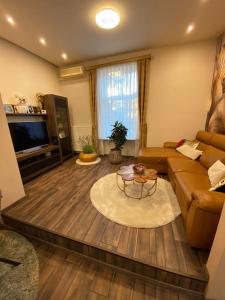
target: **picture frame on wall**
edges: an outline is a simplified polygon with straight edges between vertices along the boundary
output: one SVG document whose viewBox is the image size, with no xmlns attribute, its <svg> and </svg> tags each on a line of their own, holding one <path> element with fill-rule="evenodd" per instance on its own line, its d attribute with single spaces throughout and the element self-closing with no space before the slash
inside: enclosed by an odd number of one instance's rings
<svg viewBox="0 0 225 300">
<path fill-rule="evenodd" d="M 28 106 L 27 113 L 29 114 L 33 114 L 34 113 L 34 109 L 33 106 L 29 105 Z"/>
<path fill-rule="evenodd" d="M 33 111 L 35 114 L 39 113 L 38 108 L 37 106 L 33 106 Z"/>
<path fill-rule="evenodd" d="M 26 105 L 18 105 L 16 106 L 18 113 L 24 114 L 28 113 L 28 106 Z"/>
<path fill-rule="evenodd" d="M 3 104 L 5 113 L 10 114 L 14 114 L 14 112 L 13 105 L 9 104 Z"/>
<path fill-rule="evenodd" d="M 14 113 L 17 114 L 18 113 L 17 106 L 18 105 L 12 105 L 13 107 Z"/>
</svg>

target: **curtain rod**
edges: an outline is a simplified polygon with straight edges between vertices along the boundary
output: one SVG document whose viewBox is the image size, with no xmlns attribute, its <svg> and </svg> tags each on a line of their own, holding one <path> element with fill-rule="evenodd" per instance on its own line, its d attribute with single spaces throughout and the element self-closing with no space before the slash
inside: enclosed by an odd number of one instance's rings
<svg viewBox="0 0 225 300">
<path fill-rule="evenodd" d="M 121 64 L 129 62 L 136 61 L 144 59 L 149 59 L 149 60 L 151 59 L 151 55 L 144 55 L 140 56 L 136 56 L 122 59 L 115 60 L 108 62 L 104 63 L 100 63 L 95 65 L 85 67 L 85 70 L 89 71 L 92 70 L 102 67 L 118 64 Z"/>
</svg>

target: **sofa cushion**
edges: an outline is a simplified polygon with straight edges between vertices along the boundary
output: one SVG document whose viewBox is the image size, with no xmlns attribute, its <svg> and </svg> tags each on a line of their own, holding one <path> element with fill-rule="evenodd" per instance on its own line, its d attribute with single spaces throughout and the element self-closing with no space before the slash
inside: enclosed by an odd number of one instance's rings
<svg viewBox="0 0 225 300">
<path fill-rule="evenodd" d="M 163 147 L 166 148 L 174 148 L 174 150 L 177 146 L 177 142 L 171 142 L 167 141 L 166 143 L 165 141 Z"/>
<path fill-rule="evenodd" d="M 215 186 L 220 180 L 225 178 L 225 165 L 219 160 L 218 160 L 208 169 L 208 173 L 209 179 L 211 183 L 212 186 Z"/>
<path fill-rule="evenodd" d="M 196 137 L 197 140 L 204 143 L 205 144 L 211 144 L 211 141 L 214 134 L 210 132 L 202 131 L 198 131 Z"/>
<path fill-rule="evenodd" d="M 195 173 L 185 172 L 177 172 L 176 174 L 175 172 L 175 177 L 177 181 L 177 182 L 183 191 L 187 198 L 191 201 L 192 197 L 192 193 L 196 190 L 204 189 L 208 191 L 211 186 L 209 179 L 207 175 Z"/>
<path fill-rule="evenodd" d="M 184 159 L 188 159 L 188 158 L 184 156 L 184 155 L 180 153 L 175 149 L 165 148 L 167 157 L 169 158 L 170 157 L 179 157 Z"/>
<path fill-rule="evenodd" d="M 212 146 L 207 146 L 206 150 L 203 153 L 199 160 L 202 165 L 208 169 L 209 168 L 218 160 L 222 161 L 224 164 L 225 160 L 225 151 L 219 149 Z"/>
<path fill-rule="evenodd" d="M 186 221 L 188 214 L 189 209 L 192 202 L 192 194 L 195 190 L 200 189 L 204 189 L 208 190 L 210 183 L 207 175 L 185 172 L 176 172 L 178 173 L 173 173 L 175 174 L 176 186 L 176 194 L 178 199 L 182 214 L 184 220 Z"/>
<path fill-rule="evenodd" d="M 225 151 L 225 135 L 223 134 L 214 134 L 213 136 L 210 144 L 215 147 Z"/>
<path fill-rule="evenodd" d="M 208 145 L 202 142 L 199 142 L 199 144 L 196 149 L 201 151 L 205 151 L 208 146 Z"/>
<path fill-rule="evenodd" d="M 172 157 L 168 158 L 168 164 L 172 172 L 190 172 L 200 174 L 207 175 L 207 169 L 202 166 L 198 161 L 194 161 L 189 159 L 185 159 L 176 157 Z"/>
<path fill-rule="evenodd" d="M 195 149 L 187 145 L 183 145 L 175 149 L 179 152 L 185 156 L 193 160 L 196 160 L 201 154 L 202 156 L 202 151 Z"/>
<path fill-rule="evenodd" d="M 165 148 L 159 147 L 146 147 L 141 149 L 140 150 L 138 156 L 138 161 L 142 162 L 151 163 L 151 162 L 156 163 L 161 163 L 166 164 L 167 154 Z"/>
<path fill-rule="evenodd" d="M 207 191 L 203 190 L 197 190 L 192 194 L 192 198 L 197 201 L 198 201 L 198 207 L 202 209 L 203 210 L 214 213 L 219 214 L 222 212 L 223 207 L 225 200 L 225 196 L 223 193 Z"/>
</svg>

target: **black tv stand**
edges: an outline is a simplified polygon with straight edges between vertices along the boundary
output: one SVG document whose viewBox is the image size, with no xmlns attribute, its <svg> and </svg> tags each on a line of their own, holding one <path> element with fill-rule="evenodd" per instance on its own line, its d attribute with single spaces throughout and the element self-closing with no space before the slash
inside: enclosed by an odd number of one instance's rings
<svg viewBox="0 0 225 300">
<path fill-rule="evenodd" d="M 43 173 L 56 166 L 62 163 L 61 162 L 60 150 L 58 145 L 47 145 L 37 150 L 31 151 L 33 152 L 21 153 L 17 153 L 16 156 L 18 163 L 22 179 L 24 183 Z"/>
</svg>

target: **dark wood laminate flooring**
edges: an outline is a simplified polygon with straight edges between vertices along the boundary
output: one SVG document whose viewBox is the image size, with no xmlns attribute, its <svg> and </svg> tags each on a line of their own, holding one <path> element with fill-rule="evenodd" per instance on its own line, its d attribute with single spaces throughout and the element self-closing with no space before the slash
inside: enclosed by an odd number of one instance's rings
<svg viewBox="0 0 225 300">
<path fill-rule="evenodd" d="M 109 164 L 107 157 L 103 157 L 101 163 L 93 166 L 79 166 L 75 164 L 75 158 L 68 160 L 64 164 L 33 180 L 25 185 L 25 189 L 27 197 L 3 212 L 9 216 L 28 223 L 46 228 L 59 234 L 66 235 L 73 239 L 77 239 L 103 248 L 109 251 L 111 250 L 131 258 L 137 259 L 147 264 L 153 264 L 166 269 L 194 276 L 200 276 L 204 273 L 203 266 L 207 258 L 208 253 L 203 251 L 193 250 L 186 242 L 184 227 L 181 216 L 167 225 L 153 229 L 140 229 L 123 226 L 112 222 L 99 213 L 91 204 L 89 193 L 91 187 L 96 180 L 105 175 L 116 171 L 120 167 L 116 165 Z M 135 160 L 127 158 L 122 164 L 132 163 Z"/>
<path fill-rule="evenodd" d="M 39 289 L 38 300 L 68 299 L 93 300 L 104 300 L 108 299 L 115 300 L 157 300 L 187 300 L 202 299 L 195 296 L 181 293 L 171 289 L 140 280 L 128 274 L 90 260 L 76 254 L 67 251 L 63 249 L 57 248 L 32 240 L 39 259 L 40 269 Z"/>
</svg>

